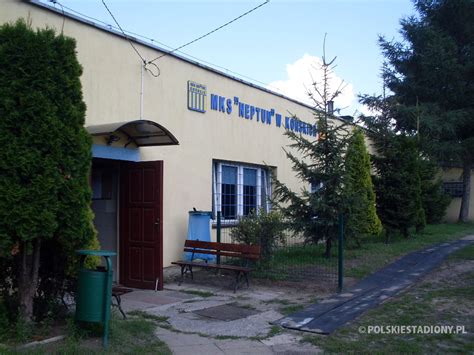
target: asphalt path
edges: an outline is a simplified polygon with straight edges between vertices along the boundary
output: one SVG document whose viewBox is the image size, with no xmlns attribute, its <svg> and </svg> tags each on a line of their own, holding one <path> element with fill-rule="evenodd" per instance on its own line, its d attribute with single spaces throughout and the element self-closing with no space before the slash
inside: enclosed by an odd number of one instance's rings
<svg viewBox="0 0 474 355">
<path fill-rule="evenodd" d="M 352 321 L 368 310 L 376 307 L 381 303 L 397 294 L 408 286 L 412 285 L 419 279 L 441 264 L 448 255 L 474 242 L 474 238 L 468 237 L 460 240 L 432 245 L 425 249 L 408 254 L 360 281 L 354 286 L 340 294 L 323 300 L 304 309 L 279 320 L 274 323 L 287 328 L 322 334 L 328 334 Z"/>
</svg>

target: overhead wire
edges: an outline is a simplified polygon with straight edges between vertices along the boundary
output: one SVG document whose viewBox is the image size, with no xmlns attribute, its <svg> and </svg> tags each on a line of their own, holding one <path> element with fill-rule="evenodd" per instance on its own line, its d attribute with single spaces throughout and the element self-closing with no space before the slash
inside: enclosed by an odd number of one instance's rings
<svg viewBox="0 0 474 355">
<path fill-rule="evenodd" d="M 104 6 L 116 24 L 124 36 L 126 37 L 130 44 L 133 49 L 141 59 L 145 64 L 146 62 L 145 58 L 140 54 L 140 53 L 133 43 L 126 34 L 113 14 L 105 2 L 105 0 L 101 0 Z"/>
<path fill-rule="evenodd" d="M 232 23 L 249 14 L 261 7 L 267 4 L 271 0 L 266 0 L 266 1 L 262 3 L 248 11 L 231 20 L 220 26 L 204 34 L 199 37 L 180 46 L 176 48 L 169 52 L 163 54 L 149 61 L 149 63 L 153 62 L 167 55 L 171 54 L 175 52 L 206 37 L 231 24 Z"/>
<path fill-rule="evenodd" d="M 113 30 L 119 30 L 131 42 L 130 35 L 136 38 L 140 38 L 170 49 L 172 50 L 166 53 L 171 54 L 177 52 L 184 56 L 195 60 L 198 62 L 204 63 L 212 67 L 220 69 L 228 73 L 254 82 L 282 93 L 281 89 L 277 87 L 259 80 L 214 63 L 205 60 L 182 51 L 178 48 L 173 47 L 155 39 L 135 32 L 114 26 L 109 23 L 86 14 L 80 12 L 61 3 L 57 0 L 47 0 L 54 4 L 61 6 L 64 15 L 64 9 L 78 16 L 89 20 L 96 23 L 99 23 Z M 259 6 L 263 6 L 267 1 Z M 163 51 L 165 49 L 159 49 Z M 253 11 L 257 8 L 254 8 Z"/>
</svg>

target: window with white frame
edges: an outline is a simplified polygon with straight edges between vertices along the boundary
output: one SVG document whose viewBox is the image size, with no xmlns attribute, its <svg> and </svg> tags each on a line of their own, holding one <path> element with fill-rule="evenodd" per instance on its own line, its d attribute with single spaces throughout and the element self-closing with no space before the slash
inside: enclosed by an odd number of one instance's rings
<svg viewBox="0 0 474 355">
<path fill-rule="evenodd" d="M 258 211 L 261 207 L 267 211 L 271 208 L 269 199 L 271 195 L 271 175 L 265 167 L 247 165 L 238 163 L 214 162 L 213 167 L 213 213 L 220 211 L 223 220 L 235 220 L 242 216 L 246 216 L 253 211 Z"/>
</svg>

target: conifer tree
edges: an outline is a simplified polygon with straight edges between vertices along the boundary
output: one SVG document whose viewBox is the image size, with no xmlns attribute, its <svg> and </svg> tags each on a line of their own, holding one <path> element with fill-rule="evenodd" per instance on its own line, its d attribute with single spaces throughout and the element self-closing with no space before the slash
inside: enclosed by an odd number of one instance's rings
<svg viewBox="0 0 474 355">
<path fill-rule="evenodd" d="M 330 257 L 332 244 L 338 234 L 338 214 L 343 211 L 343 193 L 344 157 L 347 144 L 348 129 L 346 123 L 335 120 L 329 103 L 340 94 L 344 85 L 343 81 L 338 85 L 336 90 L 330 90 L 330 78 L 334 65 L 334 60 L 327 62 L 324 54 L 320 68 L 322 75 L 321 81 L 314 81 L 310 95 L 315 105 L 314 113 L 318 131 L 318 139 L 309 139 L 298 133 L 287 131 L 286 134 L 292 142 L 289 146 L 290 150 L 286 151 L 287 156 L 292 164 L 292 168 L 298 178 L 308 186 L 313 186 L 312 191 L 305 188 L 298 192 L 293 191 L 276 178 L 275 201 L 289 222 L 290 228 L 295 232 L 303 235 L 306 242 L 316 244 L 322 241 L 326 244 L 325 256 Z"/>
<path fill-rule="evenodd" d="M 11 291 L 17 290 L 21 316 L 30 321 L 33 315 L 33 301 L 38 287 L 42 247 L 54 245 L 58 247 L 53 254 L 61 255 L 63 262 L 75 257 L 74 250 L 96 242 L 90 206 L 90 191 L 88 180 L 91 161 L 91 139 L 83 127 L 85 116 L 85 105 L 82 99 L 80 77 L 82 69 L 76 58 L 75 41 L 62 35 L 57 36 L 51 29 L 33 31 L 25 22 L 20 20 L 15 25 L 7 24 L 0 27 L 0 147 L 0 226 L 0 257 L 11 263 L 7 270 L 18 273 L 6 275 L 2 272 L 2 279 L 9 278 L 13 283 Z M 64 273 L 67 265 L 57 265 Z"/>
<path fill-rule="evenodd" d="M 349 141 L 345 161 L 344 197 L 347 204 L 346 223 L 345 234 L 349 244 L 352 240 L 359 246 L 362 238 L 366 236 L 371 236 L 380 235 L 382 231 L 382 225 L 376 211 L 376 199 L 370 171 L 371 167 L 370 161 L 370 157 L 365 144 L 364 135 L 361 129 L 355 129 L 353 134 Z"/>
<path fill-rule="evenodd" d="M 367 133 L 373 144 L 376 153 L 371 156 L 375 170 L 374 181 L 376 194 L 377 212 L 386 231 L 386 238 L 388 242 L 393 231 L 398 231 L 405 237 L 409 237 L 409 228 L 415 227 L 419 230 L 423 228 L 426 222 L 421 197 L 421 184 L 419 166 L 420 155 L 417 145 L 416 139 L 397 131 L 394 116 L 397 112 L 397 107 L 394 96 L 388 98 L 364 96 L 360 100 L 379 114 L 372 116 L 361 116 L 368 129 Z"/>
<path fill-rule="evenodd" d="M 471 181 L 471 172 L 474 162 L 474 86 L 473 82 L 474 72 L 474 2 L 470 0 L 413 0 L 418 14 L 401 20 L 400 32 L 403 37 L 403 41 L 389 41 L 380 37 L 380 45 L 387 64 L 383 70 L 384 83 L 397 99 L 397 108 L 396 123 L 397 129 L 408 135 L 418 134 L 420 146 L 424 153 L 436 158 L 438 162 L 462 167 L 462 173 L 464 189 L 459 214 L 459 221 L 467 221 L 469 216 Z"/>
<path fill-rule="evenodd" d="M 431 160 L 428 157 L 424 156 L 419 160 L 419 168 L 421 184 L 421 197 L 423 210 L 425 211 L 426 223 L 431 224 L 439 223 L 444 216 L 451 199 L 442 189 L 442 182 L 439 176 L 439 169 L 436 163 Z"/>
</svg>

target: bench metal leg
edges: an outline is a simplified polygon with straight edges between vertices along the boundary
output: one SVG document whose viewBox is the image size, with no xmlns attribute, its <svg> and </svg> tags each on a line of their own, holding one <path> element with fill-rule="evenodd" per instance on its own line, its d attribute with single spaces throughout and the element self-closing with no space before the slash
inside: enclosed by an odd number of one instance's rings
<svg viewBox="0 0 474 355">
<path fill-rule="evenodd" d="M 236 291 L 241 283 L 241 279 L 245 276 L 245 277 L 247 280 L 247 284 L 248 286 L 248 281 L 246 273 L 245 273 L 241 271 L 236 271 L 236 279 L 234 287 L 234 293 L 236 293 Z"/>
<path fill-rule="evenodd" d="M 239 282 L 240 272 L 237 271 L 236 274 L 236 278 L 234 286 L 234 292 L 235 294 L 238 287 Z"/>
<path fill-rule="evenodd" d="M 178 285 L 180 286 L 184 281 L 184 275 L 189 271 L 191 275 L 191 279 L 193 280 L 193 275 L 192 266 L 188 265 L 182 265 L 181 268 L 181 278 Z"/>
<path fill-rule="evenodd" d="M 181 265 L 181 278 L 178 284 L 180 286 L 184 281 L 184 275 L 186 266 L 185 265 Z"/>
<path fill-rule="evenodd" d="M 120 295 L 113 295 L 113 297 L 115 297 L 117 303 L 116 305 L 118 308 L 124 319 L 128 318 L 126 316 L 126 315 L 121 306 L 121 299 Z"/>
<path fill-rule="evenodd" d="M 249 287 L 248 273 L 244 273 L 245 278 L 247 286 L 248 289 Z"/>
</svg>

